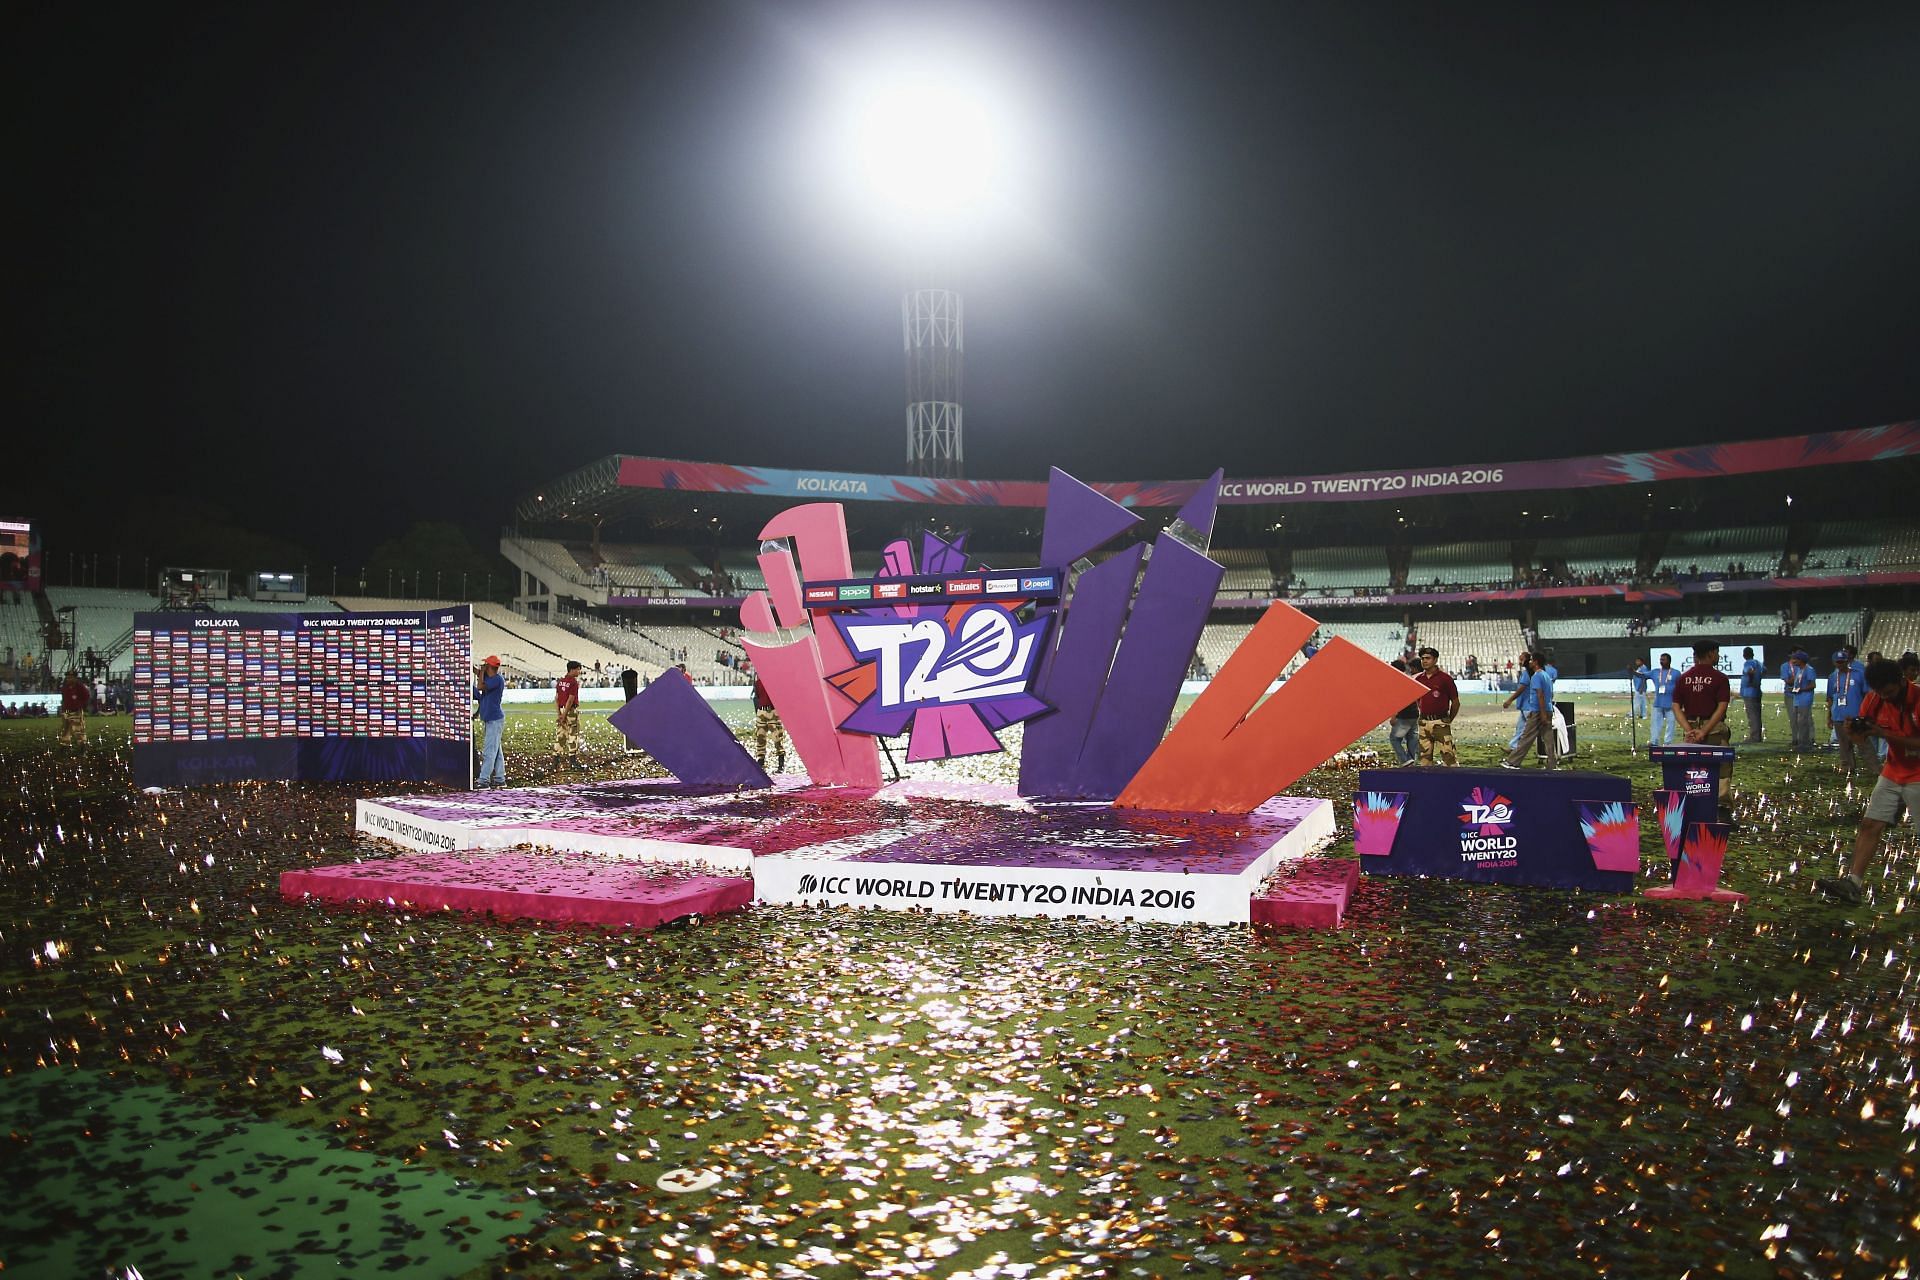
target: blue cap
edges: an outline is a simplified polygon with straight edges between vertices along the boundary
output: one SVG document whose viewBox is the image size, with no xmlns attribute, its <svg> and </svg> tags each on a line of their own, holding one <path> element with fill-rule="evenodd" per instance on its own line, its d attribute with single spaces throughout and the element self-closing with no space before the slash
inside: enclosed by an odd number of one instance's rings
<svg viewBox="0 0 1920 1280">
<path fill-rule="evenodd" d="M 1835 652 L 1832 656 L 1833 661 L 1838 662 L 1843 662 L 1848 661 L 1848 656 L 1844 649 Z"/>
<path fill-rule="evenodd" d="M 1789 657 L 1805 661 L 1809 660 L 1810 656 L 1804 649 L 1800 649 L 1793 652 Z"/>
</svg>

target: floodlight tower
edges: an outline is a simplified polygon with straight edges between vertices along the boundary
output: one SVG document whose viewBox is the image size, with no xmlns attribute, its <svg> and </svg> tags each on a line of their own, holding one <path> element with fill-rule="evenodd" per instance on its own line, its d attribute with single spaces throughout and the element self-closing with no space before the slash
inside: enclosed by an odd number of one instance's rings
<svg viewBox="0 0 1920 1280">
<path fill-rule="evenodd" d="M 960 477 L 964 470 L 962 385 L 964 360 L 964 301 L 959 292 L 948 288 L 919 286 L 917 282 L 904 293 L 901 306 L 902 330 L 906 364 L 906 402 L 907 462 L 909 474 L 932 477 Z"/>
</svg>

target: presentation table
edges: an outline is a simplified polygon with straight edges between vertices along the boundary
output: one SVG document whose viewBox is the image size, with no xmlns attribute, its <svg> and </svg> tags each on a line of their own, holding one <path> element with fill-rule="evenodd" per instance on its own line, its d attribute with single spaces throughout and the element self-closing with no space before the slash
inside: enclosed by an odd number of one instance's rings
<svg viewBox="0 0 1920 1280">
<path fill-rule="evenodd" d="M 1418 766 L 1361 771 L 1355 799 L 1356 846 L 1364 873 L 1371 875 L 1420 876 L 1620 893 L 1632 893 L 1639 864 L 1638 814 L 1628 779 L 1601 772 L 1454 768 Z"/>
</svg>

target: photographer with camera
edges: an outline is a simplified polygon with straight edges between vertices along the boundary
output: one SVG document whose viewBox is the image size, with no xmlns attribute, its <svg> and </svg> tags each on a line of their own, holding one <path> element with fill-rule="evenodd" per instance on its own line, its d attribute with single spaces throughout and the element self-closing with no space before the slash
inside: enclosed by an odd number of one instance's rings
<svg viewBox="0 0 1920 1280">
<path fill-rule="evenodd" d="M 1903 808 L 1920 836 L 1920 686 L 1909 681 L 1896 663 L 1882 658 L 1866 665 L 1865 679 L 1870 691 L 1863 700 L 1859 714 L 1846 722 L 1845 731 L 1856 745 L 1882 739 L 1888 747 L 1887 757 L 1868 803 L 1856 839 L 1847 875 L 1818 879 L 1817 890 L 1846 903 L 1860 903 L 1865 897 L 1864 872 L 1880 845 L 1887 827 L 1899 821 Z"/>
</svg>

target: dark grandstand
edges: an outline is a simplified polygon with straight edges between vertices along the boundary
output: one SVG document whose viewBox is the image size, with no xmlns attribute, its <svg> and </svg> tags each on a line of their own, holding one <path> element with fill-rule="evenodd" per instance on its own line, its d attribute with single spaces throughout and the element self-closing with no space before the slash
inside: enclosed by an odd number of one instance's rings
<svg viewBox="0 0 1920 1280">
<path fill-rule="evenodd" d="M 1459 667 L 1469 654 L 1496 668 L 1535 634 L 1567 676 L 1617 676 L 1652 643 L 1680 646 L 1701 635 L 1776 652 L 1807 647 L 1822 672 L 1840 643 L 1897 653 L 1915 644 L 1920 590 L 1920 526 L 1911 495 L 1920 489 L 1920 430 L 1901 426 L 1673 453 L 1563 460 L 1570 476 L 1608 468 L 1605 480 L 1521 488 L 1489 486 L 1314 499 L 1336 480 L 1238 481 L 1240 496 L 1285 491 L 1284 500 L 1222 503 L 1211 549 L 1227 570 L 1196 674 L 1216 664 L 1271 599 L 1287 598 L 1374 653 L 1393 657 L 1417 634 Z M 925 528 L 970 534 L 969 547 L 983 565 L 1035 563 L 1041 523 L 1038 482 L 933 484 L 916 478 L 779 471 L 614 455 L 552 479 L 521 496 L 500 548 L 522 576 L 515 607 L 533 617 L 617 639 L 620 631 L 726 631 L 740 596 L 761 584 L 753 561 L 759 529 L 775 512 L 802 500 L 843 502 L 857 569 L 875 565 L 883 542 Z M 1192 480 L 1113 485 L 1153 529 L 1169 521 Z M 1636 480 L 1635 469 L 1672 478 Z"/>
</svg>

